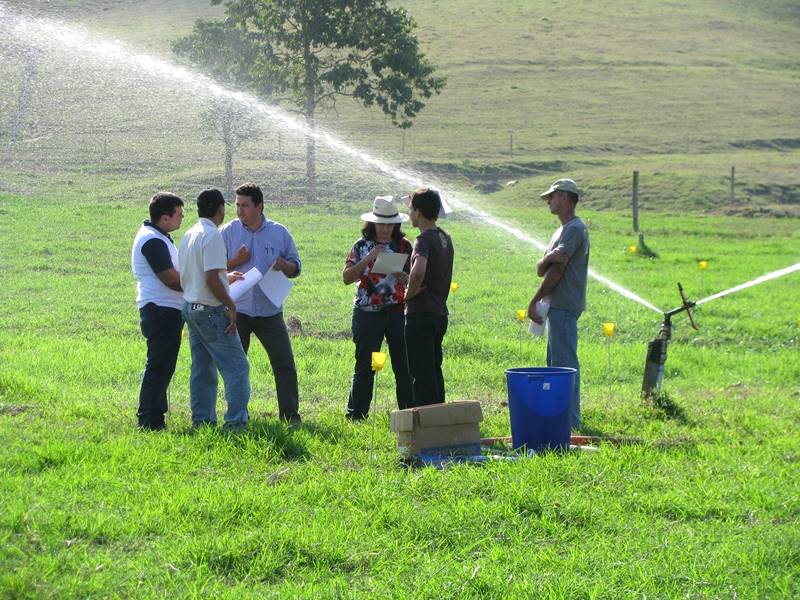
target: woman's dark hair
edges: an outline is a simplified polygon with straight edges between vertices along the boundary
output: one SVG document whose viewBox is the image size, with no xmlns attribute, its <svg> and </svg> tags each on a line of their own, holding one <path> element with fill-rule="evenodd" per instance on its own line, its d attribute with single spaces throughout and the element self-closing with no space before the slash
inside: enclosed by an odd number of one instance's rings
<svg viewBox="0 0 800 600">
<path fill-rule="evenodd" d="M 361 231 L 363 239 L 368 240 L 376 240 L 377 235 L 376 230 L 375 223 L 369 222 L 365 222 L 364 226 Z M 391 238 L 393 242 L 398 243 L 407 235 L 401 229 L 401 223 L 395 223 L 392 231 Z"/>
</svg>

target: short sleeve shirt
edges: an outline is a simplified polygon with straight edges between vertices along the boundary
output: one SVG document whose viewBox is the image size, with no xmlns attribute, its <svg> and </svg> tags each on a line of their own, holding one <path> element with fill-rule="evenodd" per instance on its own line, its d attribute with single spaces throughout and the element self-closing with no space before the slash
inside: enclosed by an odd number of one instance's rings
<svg viewBox="0 0 800 600">
<path fill-rule="evenodd" d="M 412 258 L 412 264 L 416 255 L 427 257 L 427 263 L 426 272 L 421 287 L 426 288 L 406 303 L 406 314 L 410 314 L 427 312 L 443 315 L 448 315 L 446 303 L 449 295 L 453 269 L 454 251 L 452 240 L 447 232 L 437 227 L 422 232 L 415 240 Z"/>
<path fill-rule="evenodd" d="M 375 263 L 369 263 L 355 284 L 356 289 L 354 302 L 354 306 L 367 311 L 375 311 L 394 306 L 403 305 L 405 298 L 405 287 L 392 274 L 374 274 L 369 271 Z M 378 243 L 373 240 L 367 240 L 362 238 L 355 242 L 350 251 L 347 258 L 347 265 L 351 266 L 362 260 Z M 404 237 L 399 243 L 393 242 L 386 246 L 386 251 L 406 254 L 410 256 L 412 249 L 411 245 Z M 408 274 L 410 267 L 410 257 L 406 262 L 403 270 Z"/>
<path fill-rule="evenodd" d="M 222 302 L 217 299 L 205 281 L 205 271 L 219 270 L 219 278 L 225 289 L 229 289 L 226 273 L 227 255 L 223 240 L 216 226 L 211 220 L 201 217 L 197 224 L 190 228 L 182 238 L 179 257 L 181 267 L 180 278 L 185 301 L 191 303 L 199 303 L 211 306 L 219 306 Z"/>
<path fill-rule="evenodd" d="M 585 310 L 588 273 L 588 265 L 590 248 L 588 230 L 584 222 L 576 216 L 557 230 L 552 237 L 546 253 L 556 249 L 561 250 L 570 257 L 562 278 L 550 294 L 550 307 L 555 308 L 574 311 L 579 313 Z"/>
<path fill-rule="evenodd" d="M 157 274 L 168 269 L 174 268 L 168 247 L 164 241 L 153 237 L 142 245 L 141 252 L 147 261 L 153 272 Z"/>
</svg>

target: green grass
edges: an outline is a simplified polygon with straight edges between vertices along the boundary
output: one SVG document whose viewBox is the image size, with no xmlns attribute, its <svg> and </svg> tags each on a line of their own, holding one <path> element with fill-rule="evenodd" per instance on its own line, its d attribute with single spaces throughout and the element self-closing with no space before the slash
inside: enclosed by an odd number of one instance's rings
<svg viewBox="0 0 800 600">
<path fill-rule="evenodd" d="M 246 435 L 229 437 L 213 431 L 190 433 L 188 409 L 188 348 L 184 346 L 171 392 L 170 431 L 162 436 L 136 433 L 134 412 L 145 347 L 137 326 L 127 249 L 145 205 L 0 195 L 3 276 L 0 348 L 0 595 L 8 597 L 291 597 L 678 597 L 790 597 L 798 594 L 798 421 L 800 281 L 796 274 L 698 308 L 699 334 L 678 317 L 667 366 L 666 403 L 644 403 L 638 398 L 646 340 L 658 333 L 659 316 L 592 283 L 588 310 L 580 322 L 585 431 L 644 438 L 644 445 L 474 467 L 410 470 L 399 466 L 387 415 L 393 401 L 389 374 L 380 375 L 376 461 L 369 460 L 370 427 L 346 423 L 342 416 L 352 367 L 348 317 L 352 290 L 340 282 L 340 267 L 358 228 L 358 205 L 329 209 L 268 207 L 268 213 L 293 229 L 305 266 L 285 310 L 303 323 L 303 333 L 294 336 L 305 426 L 294 431 L 278 423 L 272 379 L 262 350 L 253 347 L 252 427 Z M 503 368 L 544 363 L 544 342 L 520 334 L 513 314 L 528 301 L 534 250 L 484 225 L 459 218 L 447 223 L 456 243 L 458 291 L 450 302 L 454 314 L 445 344 L 448 399 L 480 399 L 484 411 L 483 436 L 508 434 Z M 676 279 L 694 296 L 722 289 L 797 260 L 798 231 L 789 221 L 657 215 L 647 241 L 661 257 L 643 260 L 624 253 L 632 239 L 626 214 L 585 211 L 592 237 L 592 267 L 664 308 L 677 305 Z M 513 209 L 507 216 L 535 236 L 550 231 L 554 219 L 539 207 Z M 611 371 L 601 323 L 615 321 L 619 333 L 611 341 Z M 696 261 L 703 258 L 711 265 L 701 281 Z"/>
<path fill-rule="evenodd" d="M 643 438 L 643 445 L 479 466 L 408 470 L 399 466 L 387 420 L 392 398 L 391 372 L 380 374 L 375 462 L 369 460 L 371 425 L 355 426 L 342 419 L 353 363 L 348 321 L 353 289 L 340 283 L 342 263 L 359 227 L 358 216 L 377 192 L 406 193 L 406 187 L 321 149 L 319 206 L 285 206 L 303 193 L 303 144 L 266 124 L 237 154 L 236 177 L 265 183 L 268 214 L 293 230 L 305 267 L 285 308 L 304 328 L 292 338 L 299 370 L 303 428 L 291 430 L 278 423 L 273 380 L 262 349 L 252 347 L 252 429 L 243 437 L 190 431 L 188 403 L 189 352 L 184 343 L 170 395 L 169 433 L 147 436 L 134 431 L 136 401 L 144 354 L 129 270 L 129 245 L 155 189 L 172 189 L 188 199 L 206 185 L 221 186 L 221 153 L 199 125 L 200 94 L 126 70 L 98 70 L 66 53 L 52 53 L 40 65 L 26 137 L 12 142 L 0 127 L 0 516 L 0 598 L 177 597 L 789 598 L 800 595 L 800 485 L 796 431 L 800 422 L 800 275 L 795 274 L 698 307 L 699 333 L 678 315 L 667 362 L 665 396 L 655 403 L 639 399 L 646 342 L 657 334 L 661 316 L 591 282 L 588 309 L 579 322 L 585 432 Z M 556 224 L 537 197 L 556 176 L 573 175 L 588 192 L 579 208 L 592 235 L 592 268 L 665 310 L 678 306 L 677 281 L 694 300 L 798 261 L 798 62 L 800 13 L 790 1 L 664 3 L 410 0 L 403 3 L 418 20 L 422 46 L 448 79 L 448 87 L 426 107 L 405 139 L 377 113 L 342 101 L 319 122 L 360 147 L 438 178 L 466 199 L 545 241 Z M 545 343 L 521 333 L 514 316 L 532 295 L 534 249 L 461 214 L 446 223 L 458 248 L 451 324 L 445 343 L 448 400 L 481 400 L 484 436 L 508 435 L 504 368 L 544 364 Z M 149 53 L 169 57 L 169 41 L 189 30 L 194 18 L 220 15 L 220 8 L 194 1 L 52 0 L 27 4 Z M 0 122 L 5 124 L 16 104 L 21 67 L 14 37 L 0 36 L 0 64 L 7 83 L 0 91 Z M 631 255 L 630 176 L 640 170 L 641 225 L 656 260 Z M 736 200 L 729 201 L 729 167 L 737 167 Z M 618 335 L 603 338 L 602 323 L 615 322 Z"/>
</svg>

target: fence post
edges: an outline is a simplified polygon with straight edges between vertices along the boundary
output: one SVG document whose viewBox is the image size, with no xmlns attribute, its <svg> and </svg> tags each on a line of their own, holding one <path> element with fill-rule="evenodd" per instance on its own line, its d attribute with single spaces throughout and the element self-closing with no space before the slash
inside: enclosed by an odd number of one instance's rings
<svg viewBox="0 0 800 600">
<path fill-rule="evenodd" d="M 735 166 L 731 166 L 730 185 L 730 201 L 732 204 L 735 203 Z"/>
<path fill-rule="evenodd" d="M 638 198 L 639 188 L 639 171 L 634 171 L 633 174 L 632 198 L 633 228 L 634 232 L 639 232 Z"/>
</svg>

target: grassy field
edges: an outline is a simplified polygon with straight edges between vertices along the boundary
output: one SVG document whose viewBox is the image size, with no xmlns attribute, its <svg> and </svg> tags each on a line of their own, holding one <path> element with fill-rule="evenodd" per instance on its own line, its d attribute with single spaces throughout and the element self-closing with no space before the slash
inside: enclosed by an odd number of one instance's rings
<svg viewBox="0 0 800 600">
<path fill-rule="evenodd" d="M 45 34 L 0 35 L 0 175 L 0 507 L 0 598 L 172 597 L 657 598 L 786 598 L 800 596 L 800 451 L 800 273 L 698 307 L 699 333 L 677 317 L 661 401 L 647 403 L 639 398 L 646 342 L 658 333 L 661 316 L 591 281 L 588 309 L 579 322 L 585 433 L 640 437 L 644 444 L 475 466 L 411 469 L 400 466 L 387 419 L 393 404 L 391 370 L 379 376 L 375 461 L 369 460 L 371 424 L 353 425 L 343 418 L 352 366 L 349 316 L 353 290 L 341 283 L 341 267 L 372 195 L 407 193 L 406 186 L 322 148 L 318 206 L 290 205 L 303 192 L 303 143 L 265 121 L 237 154 L 236 177 L 265 183 L 268 215 L 292 229 L 305 266 L 285 309 L 303 325 L 294 335 L 304 426 L 291 430 L 279 423 L 272 376 L 260 346 L 252 347 L 251 429 L 241 436 L 191 432 L 188 407 L 189 351 L 185 343 L 170 394 L 169 432 L 157 436 L 135 432 L 135 408 L 144 355 L 129 267 L 130 243 L 155 189 L 170 189 L 191 200 L 204 185 L 222 185 L 220 152 L 197 120 L 208 93 L 103 57 L 65 50 Z M 343 102 L 320 119 L 328 129 L 379 156 L 437 178 L 462 199 L 545 241 L 556 223 L 536 197 L 557 176 L 574 176 L 588 192 L 578 211 L 591 227 L 592 268 L 665 310 L 678 306 L 677 281 L 695 300 L 799 261 L 800 15 L 795 2 L 591 2 L 408 0 L 425 50 L 448 78 L 448 88 L 425 109 L 405 139 L 378 114 Z M 458 248 L 445 361 L 448 400 L 481 400 L 484 437 L 509 434 L 504 368 L 544 364 L 545 342 L 522 333 L 514 315 L 530 299 L 538 251 L 461 212 L 445 223 Z M 220 15 L 220 8 L 196 0 L 31 0 L 25 7 L 125 42 L 138 51 L 169 57 L 169 41 L 188 31 L 194 18 Z M 6 125 L 17 104 L 25 43 L 42 49 L 23 137 L 12 140 Z M 641 171 L 642 230 L 657 259 L 631 255 L 630 176 Z M 736 198 L 730 200 L 730 166 L 737 166 Z M 602 337 L 603 322 L 616 323 L 614 338 Z M 196 218 L 192 206 L 178 238 Z"/>
<path fill-rule="evenodd" d="M 0 323 L 0 503 L 0 595 L 7 597 L 272 597 L 673 597 L 789 597 L 797 594 L 800 484 L 797 474 L 800 280 L 792 275 L 698 309 L 699 334 L 679 318 L 668 362 L 665 403 L 644 403 L 638 398 L 646 340 L 657 333 L 659 316 L 593 283 L 589 294 L 590 309 L 580 322 L 586 432 L 642 437 L 644 445 L 474 467 L 410 470 L 400 466 L 386 415 L 392 404 L 390 376 L 380 375 L 376 461 L 369 461 L 370 427 L 346 423 L 343 414 L 351 369 L 348 313 L 352 290 L 341 284 L 339 273 L 346 252 L 357 232 L 360 207 L 272 209 L 270 214 L 293 229 L 306 266 L 285 310 L 304 324 L 293 339 L 300 375 L 303 428 L 291 431 L 277 422 L 273 383 L 262 349 L 253 349 L 252 430 L 241 437 L 189 432 L 188 348 L 184 346 L 171 393 L 170 432 L 144 436 L 134 430 L 134 412 L 144 350 L 132 303 L 133 283 L 127 269 L 129 243 L 145 205 L 3 196 L 0 256 L 4 269 Z M 481 400 L 486 437 L 509 433 L 503 368 L 543 364 L 544 342 L 520 334 L 514 315 L 530 295 L 533 250 L 483 225 L 458 218 L 448 223 L 458 248 L 452 324 L 445 343 L 448 398 Z M 595 268 L 665 309 L 678 303 L 673 283 L 680 279 L 693 295 L 725 288 L 795 260 L 799 231 L 788 221 L 659 216 L 650 243 L 661 253 L 658 259 L 639 259 L 624 252 L 632 240 L 626 218 L 616 213 L 588 211 Z M 550 229 L 553 218 L 541 206 L 512 215 L 533 234 Z M 618 324 L 610 351 L 601 333 L 604 320 Z M 701 257 L 711 264 L 702 279 L 696 264 Z"/>
</svg>

